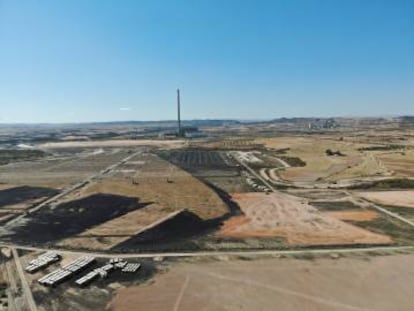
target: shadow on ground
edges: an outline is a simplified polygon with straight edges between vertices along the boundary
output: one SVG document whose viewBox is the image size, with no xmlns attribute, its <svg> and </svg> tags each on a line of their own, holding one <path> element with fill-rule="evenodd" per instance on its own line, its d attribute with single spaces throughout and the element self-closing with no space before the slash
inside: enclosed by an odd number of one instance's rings
<svg viewBox="0 0 414 311">
<path fill-rule="evenodd" d="M 22 203 L 29 200 L 36 199 L 44 197 L 50 197 L 55 195 L 59 193 L 59 191 L 54 189 L 41 187 L 20 186 L 18 187 L 10 188 L 8 189 L 0 190 L 0 207 Z"/>
<path fill-rule="evenodd" d="M 200 249 L 200 244 L 194 240 L 217 230 L 218 230 L 224 221 L 233 216 L 242 214 L 236 202 L 232 201 L 230 196 L 227 193 L 211 184 L 208 184 L 220 197 L 229 207 L 229 212 L 215 219 L 203 220 L 197 215 L 187 210 L 182 212 L 153 228 L 134 236 L 112 248 L 111 251 L 118 252 L 153 251 L 194 250 Z"/>
<path fill-rule="evenodd" d="M 25 217 L 22 224 L 12 228 L 13 232 L 7 235 L 5 238 L 16 243 L 31 244 L 51 244 L 63 239 L 80 233 L 87 229 L 151 204 L 150 202 L 139 202 L 136 198 L 107 194 L 96 194 L 81 199 L 68 202 L 59 205 L 55 207 L 49 206 L 43 208 Z"/>
</svg>

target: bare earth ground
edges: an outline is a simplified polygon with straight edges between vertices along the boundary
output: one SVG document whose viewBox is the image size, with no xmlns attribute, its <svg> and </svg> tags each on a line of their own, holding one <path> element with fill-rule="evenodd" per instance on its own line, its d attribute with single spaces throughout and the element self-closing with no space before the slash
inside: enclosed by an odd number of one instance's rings
<svg viewBox="0 0 414 311">
<path fill-rule="evenodd" d="M 405 190 L 403 191 L 381 191 L 363 192 L 359 192 L 358 195 L 364 198 L 379 204 L 398 206 L 410 207 L 414 207 L 414 190 Z"/>
<path fill-rule="evenodd" d="M 215 192 L 190 174 L 167 162 L 153 155 L 148 154 L 139 157 L 140 161 L 130 161 L 138 166 L 134 168 L 138 173 L 132 177 L 114 177 L 104 179 L 84 189 L 76 195 L 83 197 L 99 193 L 111 194 L 136 198 L 142 203 L 149 205 L 111 220 L 89 229 L 77 235 L 61 241 L 60 245 L 72 247 L 86 247 L 92 249 L 109 249 L 133 236 L 152 224 L 163 219 L 172 213 L 185 209 L 197 215 L 203 219 L 209 219 L 219 217 L 227 212 L 228 208 Z"/>
<path fill-rule="evenodd" d="M 113 311 L 147 310 L 156 311 L 231 311 L 235 310 L 258 311 L 264 310 L 305 311 L 386 311 L 392 310 L 412 311 L 414 306 L 412 295 L 414 288 L 414 255 L 397 255 L 393 256 L 375 257 L 365 261 L 361 258 L 319 259 L 308 261 L 293 259 L 263 259 L 251 261 L 236 261 L 201 263 L 177 263 L 168 273 L 155 276 L 155 281 L 143 286 L 120 289 L 111 303 Z"/>
<path fill-rule="evenodd" d="M 219 234 L 222 236 L 242 238 L 253 237 L 284 237 L 289 245 L 312 245 L 347 244 L 377 244 L 392 243 L 391 237 L 374 233 L 339 220 L 324 213 L 319 212 L 316 208 L 310 205 L 302 199 L 290 195 L 279 193 L 264 194 L 265 193 L 239 193 L 231 196 L 239 205 L 245 216 L 238 216 L 235 220 L 231 219 L 227 222 L 225 222 Z"/>
</svg>

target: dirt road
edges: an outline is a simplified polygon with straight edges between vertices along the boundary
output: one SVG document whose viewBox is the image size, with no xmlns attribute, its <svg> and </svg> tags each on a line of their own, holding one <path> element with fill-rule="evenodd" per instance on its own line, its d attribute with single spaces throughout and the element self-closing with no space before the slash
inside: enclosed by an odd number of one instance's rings
<svg viewBox="0 0 414 311">
<path fill-rule="evenodd" d="M 0 244 L 0 247 L 13 247 L 20 250 L 44 252 L 50 251 L 54 251 L 64 255 L 68 255 L 81 256 L 86 255 L 103 258 L 146 258 L 163 257 L 167 258 L 182 257 L 205 257 L 228 256 L 241 256 L 250 255 L 254 256 L 281 255 L 292 255 L 313 254 L 352 253 L 389 252 L 408 251 L 414 251 L 414 246 L 389 246 L 367 247 L 328 248 L 316 249 L 294 250 L 255 250 L 233 251 L 206 251 L 184 252 L 172 252 L 150 253 L 114 253 L 91 251 L 84 251 L 68 250 L 56 248 L 47 248 L 26 246 L 22 246 L 6 244 Z"/>
<path fill-rule="evenodd" d="M 13 246 L 11 249 L 16 266 L 16 267 L 21 283 L 22 287 L 26 300 L 28 308 L 31 311 L 36 311 L 38 310 L 32 294 L 32 292 L 25 276 L 23 268 L 21 264 L 19 256 L 16 249 Z"/>
</svg>

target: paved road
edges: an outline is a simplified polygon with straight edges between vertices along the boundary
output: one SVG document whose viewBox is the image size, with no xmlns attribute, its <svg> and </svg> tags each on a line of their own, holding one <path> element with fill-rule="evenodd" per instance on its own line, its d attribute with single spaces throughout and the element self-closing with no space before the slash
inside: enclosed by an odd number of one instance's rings
<svg viewBox="0 0 414 311">
<path fill-rule="evenodd" d="M 283 168 L 287 168 L 291 167 L 287 162 L 277 157 L 274 157 L 274 159 L 275 159 L 285 167 Z"/>
<path fill-rule="evenodd" d="M 248 171 L 254 176 L 257 178 L 271 190 L 271 191 L 276 192 L 277 192 L 275 188 L 268 182 L 258 174 L 243 161 L 238 159 L 235 155 L 233 158 Z"/>
<path fill-rule="evenodd" d="M 14 261 L 7 261 L 6 263 L 5 261 L 5 266 L 7 273 L 7 277 L 9 285 L 7 290 L 8 304 L 8 310 L 11 311 L 16 311 L 17 309 L 15 299 L 15 295 L 19 294 L 18 293 L 18 288 L 14 273 L 13 273 L 11 265 L 13 265 Z"/>
<path fill-rule="evenodd" d="M 47 251 L 54 251 L 62 254 L 78 256 L 86 255 L 103 258 L 112 258 L 114 257 L 127 259 L 128 258 L 142 258 L 165 257 L 210 257 L 227 255 L 230 256 L 257 255 L 290 255 L 313 254 L 349 253 L 380 252 L 409 251 L 414 251 L 414 246 L 385 246 L 379 247 L 331 248 L 315 249 L 293 250 L 254 250 L 232 251 L 207 251 L 185 252 L 174 252 L 152 253 L 111 253 L 92 251 L 80 251 L 73 250 L 55 249 L 40 247 L 21 246 L 4 244 L 0 244 L 0 247 L 8 247 L 22 250 L 46 252 Z"/>
<path fill-rule="evenodd" d="M 11 290 L 8 289 L 7 291 L 8 303 L 8 309 L 6 310 L 11 311 L 17 311 L 17 309 L 15 301 L 14 296 Z"/>
<path fill-rule="evenodd" d="M 38 310 L 31 291 L 30 287 L 24 274 L 24 270 L 23 270 L 19 256 L 16 249 L 17 248 L 11 247 L 12 254 L 15 262 L 17 271 L 20 279 L 23 291 L 24 294 L 27 302 L 27 305 L 30 311 L 36 311 Z"/>
<path fill-rule="evenodd" d="M 18 293 L 18 289 L 16 280 L 11 266 L 14 263 L 11 261 L 9 261 L 5 263 L 5 265 L 9 282 L 9 286 L 11 291 L 15 294 Z"/>
</svg>

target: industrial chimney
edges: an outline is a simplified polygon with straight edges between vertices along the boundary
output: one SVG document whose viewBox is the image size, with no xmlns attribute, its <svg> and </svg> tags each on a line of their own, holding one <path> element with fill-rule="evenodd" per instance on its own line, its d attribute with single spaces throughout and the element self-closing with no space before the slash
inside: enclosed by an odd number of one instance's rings
<svg viewBox="0 0 414 311">
<path fill-rule="evenodd" d="M 177 106 L 178 122 L 178 136 L 182 136 L 181 122 L 180 113 L 180 91 L 181 90 L 177 89 Z"/>
</svg>

